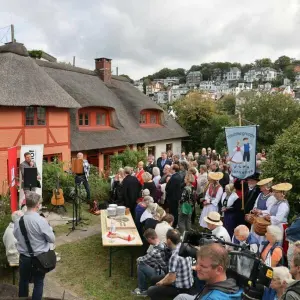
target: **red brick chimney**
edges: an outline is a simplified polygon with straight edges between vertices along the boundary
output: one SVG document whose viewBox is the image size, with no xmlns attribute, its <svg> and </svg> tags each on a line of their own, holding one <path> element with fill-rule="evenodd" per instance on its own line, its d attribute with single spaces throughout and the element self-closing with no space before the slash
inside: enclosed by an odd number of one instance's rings
<svg viewBox="0 0 300 300">
<path fill-rule="evenodd" d="M 112 60 L 108 58 L 96 58 L 95 61 L 95 67 L 98 72 L 100 77 L 104 82 L 108 82 L 111 81 L 111 62 Z"/>
</svg>

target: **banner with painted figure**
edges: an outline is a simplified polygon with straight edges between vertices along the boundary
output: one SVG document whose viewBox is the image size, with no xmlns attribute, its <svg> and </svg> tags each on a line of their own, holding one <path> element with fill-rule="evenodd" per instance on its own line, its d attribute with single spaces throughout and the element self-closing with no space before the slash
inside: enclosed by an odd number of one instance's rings
<svg viewBox="0 0 300 300">
<path fill-rule="evenodd" d="M 254 174 L 256 170 L 256 144 L 257 130 L 257 126 L 241 126 L 239 127 L 231 127 L 225 128 L 225 132 L 226 136 L 228 152 L 229 154 L 232 173 L 231 174 L 232 176 L 240 179 L 244 179 Z"/>
<path fill-rule="evenodd" d="M 22 168 L 21 164 L 23 163 L 27 166 L 37 167 L 38 177 L 41 187 L 39 188 L 35 188 L 34 191 L 40 195 L 42 195 L 42 175 L 43 157 L 44 145 L 40 144 L 42 145 L 23 145 L 21 146 L 20 155 L 20 186 L 23 187 L 23 182 L 24 180 L 22 174 Z M 25 198 L 23 188 L 20 189 L 19 198 L 19 205 L 21 206 Z M 28 164 L 25 160 L 24 154 L 27 152 L 30 153 L 30 159 L 31 163 Z"/>
<path fill-rule="evenodd" d="M 11 211 L 13 212 L 17 210 L 18 208 L 17 189 L 17 147 L 15 146 L 16 147 L 9 148 L 8 151 L 8 179 L 10 191 L 10 201 Z"/>
</svg>

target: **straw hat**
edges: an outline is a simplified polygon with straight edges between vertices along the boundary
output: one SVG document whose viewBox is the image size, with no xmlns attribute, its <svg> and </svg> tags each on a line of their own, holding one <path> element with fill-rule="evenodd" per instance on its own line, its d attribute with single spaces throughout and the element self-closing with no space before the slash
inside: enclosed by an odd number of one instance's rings
<svg viewBox="0 0 300 300">
<path fill-rule="evenodd" d="M 273 181 L 274 178 L 272 177 L 273 178 L 268 178 L 260 180 L 257 184 L 258 186 L 262 186 L 267 184 Z"/>
<path fill-rule="evenodd" d="M 208 175 L 210 179 L 215 180 L 213 181 L 218 181 L 224 177 L 222 176 L 224 176 L 222 172 L 210 172 Z"/>
<path fill-rule="evenodd" d="M 219 213 L 217 212 L 211 211 L 211 213 L 210 211 L 206 217 L 204 217 L 204 221 L 207 223 L 219 226 L 222 226 L 223 224 L 222 220 L 221 222 L 221 217 Z"/>
<path fill-rule="evenodd" d="M 287 183 L 282 183 L 272 186 L 272 189 L 278 191 L 287 191 L 291 190 L 293 186 L 291 185 L 293 184 Z"/>
</svg>

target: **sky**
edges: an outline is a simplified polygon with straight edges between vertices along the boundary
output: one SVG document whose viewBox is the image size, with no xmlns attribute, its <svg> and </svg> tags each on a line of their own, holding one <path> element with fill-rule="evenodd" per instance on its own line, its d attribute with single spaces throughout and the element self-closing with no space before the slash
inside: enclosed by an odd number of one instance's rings
<svg viewBox="0 0 300 300">
<path fill-rule="evenodd" d="M 300 60 L 300 0 L 155 0 L 32 0 L 1 0 L 0 28 L 14 23 L 15 29 L 15 38 L 29 49 L 40 49 L 58 58 L 59 61 L 72 62 L 73 56 L 76 56 L 76 66 L 85 68 L 94 69 L 94 57 L 106 57 L 112 59 L 114 75 L 118 66 L 119 74 L 126 74 L 135 79 L 151 74 L 165 67 L 189 69 L 193 65 L 214 61 L 224 61 L 249 63 L 258 58 L 269 57 L 274 60 L 283 54 Z M 0 42 L 5 42 L 10 40 L 10 34 L 5 28 L 0 30 Z"/>
</svg>

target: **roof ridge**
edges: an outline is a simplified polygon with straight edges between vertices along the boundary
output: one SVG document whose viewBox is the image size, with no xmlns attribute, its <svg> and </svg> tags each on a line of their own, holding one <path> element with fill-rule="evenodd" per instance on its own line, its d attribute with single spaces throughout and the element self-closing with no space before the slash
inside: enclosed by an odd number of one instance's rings
<svg viewBox="0 0 300 300">
<path fill-rule="evenodd" d="M 52 62 L 35 59 L 36 63 L 40 66 L 48 68 L 57 69 L 73 72 L 78 73 L 95 76 L 98 76 L 96 72 L 91 70 L 78 67 L 76 67 L 66 64 Z"/>
</svg>

